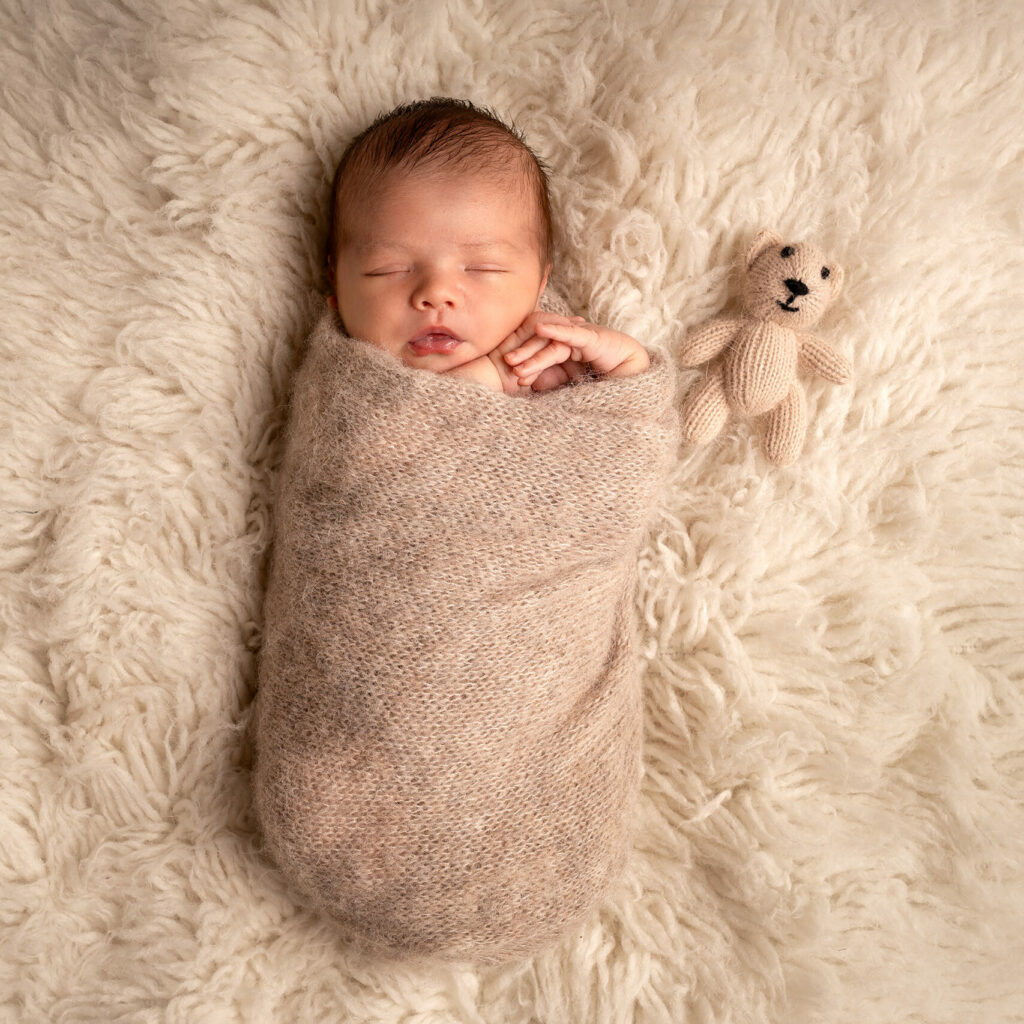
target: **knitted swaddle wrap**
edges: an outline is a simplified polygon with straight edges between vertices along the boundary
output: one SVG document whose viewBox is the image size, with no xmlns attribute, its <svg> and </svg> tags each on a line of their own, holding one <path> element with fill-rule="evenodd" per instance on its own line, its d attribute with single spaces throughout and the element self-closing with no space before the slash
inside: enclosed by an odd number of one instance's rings
<svg viewBox="0 0 1024 1024">
<path fill-rule="evenodd" d="M 640 377 L 580 381 L 549 392 L 511 397 L 450 376 L 411 368 L 370 345 L 344 337 L 335 314 L 327 312 L 316 325 L 294 384 L 277 501 L 255 724 L 254 797 L 266 849 L 293 887 L 374 950 L 393 956 L 424 955 L 492 963 L 529 955 L 589 912 L 625 864 L 631 805 L 639 784 L 642 717 L 639 670 L 632 643 L 636 558 L 650 508 L 678 441 L 672 366 L 659 351 Z"/>
</svg>

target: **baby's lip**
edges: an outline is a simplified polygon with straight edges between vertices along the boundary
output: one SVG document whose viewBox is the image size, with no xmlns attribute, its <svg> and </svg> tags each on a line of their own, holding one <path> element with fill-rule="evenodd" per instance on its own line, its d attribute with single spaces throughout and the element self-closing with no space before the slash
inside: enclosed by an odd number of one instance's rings
<svg viewBox="0 0 1024 1024">
<path fill-rule="evenodd" d="M 427 327 L 418 332 L 409 342 L 410 347 L 419 354 L 451 351 L 463 341 L 454 331 L 440 324 L 436 324 Z"/>
</svg>

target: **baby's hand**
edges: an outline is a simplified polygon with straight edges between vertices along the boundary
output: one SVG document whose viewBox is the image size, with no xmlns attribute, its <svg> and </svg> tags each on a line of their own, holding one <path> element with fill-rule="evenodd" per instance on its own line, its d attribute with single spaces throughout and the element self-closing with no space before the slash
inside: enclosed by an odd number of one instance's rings
<svg viewBox="0 0 1024 1024">
<path fill-rule="evenodd" d="M 522 386 L 532 386 L 537 392 L 555 388 L 587 372 L 587 363 L 591 372 L 612 377 L 625 377 L 639 374 L 648 368 L 650 360 L 646 350 L 632 337 L 602 326 L 591 324 L 581 317 L 567 317 L 536 310 L 499 347 L 499 351 Z"/>
</svg>

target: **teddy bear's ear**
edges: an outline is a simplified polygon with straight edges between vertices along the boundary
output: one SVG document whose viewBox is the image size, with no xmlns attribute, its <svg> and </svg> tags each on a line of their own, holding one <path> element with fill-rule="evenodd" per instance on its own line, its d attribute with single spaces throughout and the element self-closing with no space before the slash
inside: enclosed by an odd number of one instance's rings
<svg viewBox="0 0 1024 1024">
<path fill-rule="evenodd" d="M 765 228 L 758 232 L 747 251 L 745 262 L 746 269 L 749 270 L 753 263 L 767 248 L 780 244 L 782 240 L 780 236 L 770 229 Z"/>
</svg>

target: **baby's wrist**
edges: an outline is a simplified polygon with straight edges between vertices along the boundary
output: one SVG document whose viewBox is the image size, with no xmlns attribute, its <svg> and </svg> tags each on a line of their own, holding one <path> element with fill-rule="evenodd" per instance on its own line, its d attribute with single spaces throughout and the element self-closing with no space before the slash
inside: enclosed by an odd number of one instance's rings
<svg viewBox="0 0 1024 1024">
<path fill-rule="evenodd" d="M 628 342 L 626 354 L 617 365 L 602 375 L 609 377 L 627 377 L 639 375 L 647 370 L 650 365 L 650 357 L 646 349 L 634 339 L 625 335 L 619 335 Z"/>
</svg>

